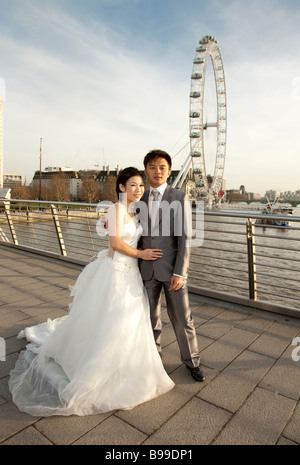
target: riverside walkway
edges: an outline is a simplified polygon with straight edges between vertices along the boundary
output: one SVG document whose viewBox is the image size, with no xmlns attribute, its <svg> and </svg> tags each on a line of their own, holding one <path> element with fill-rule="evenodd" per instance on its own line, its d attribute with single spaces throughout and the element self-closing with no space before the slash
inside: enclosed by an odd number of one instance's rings
<svg viewBox="0 0 300 465">
<path fill-rule="evenodd" d="M 0 445 L 95 445 L 154 446 L 167 445 L 175 447 L 193 445 L 300 445 L 300 361 L 292 360 L 292 353 L 300 355 L 300 344 L 292 346 L 293 339 L 300 336 L 300 320 L 280 315 L 191 295 L 191 303 L 201 354 L 202 366 L 207 378 L 203 383 L 196 383 L 181 362 L 175 336 L 164 307 L 163 312 L 163 361 L 165 368 L 175 383 L 174 389 L 159 398 L 141 405 L 130 411 L 117 411 L 86 417 L 61 417 L 39 418 L 20 412 L 13 403 L 7 386 L 10 370 L 14 367 L 19 351 L 25 347 L 27 341 L 16 339 L 17 334 L 25 327 L 65 315 L 70 301 L 68 286 L 73 284 L 80 271 L 81 267 L 0 245 L 0 337 L 5 340 L 6 360 L 0 362 Z"/>
</svg>

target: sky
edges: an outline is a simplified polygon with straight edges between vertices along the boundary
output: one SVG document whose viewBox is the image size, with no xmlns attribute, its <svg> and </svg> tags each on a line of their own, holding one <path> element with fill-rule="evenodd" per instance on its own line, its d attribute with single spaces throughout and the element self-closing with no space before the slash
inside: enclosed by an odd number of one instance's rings
<svg viewBox="0 0 300 465">
<path fill-rule="evenodd" d="M 97 169 L 104 165 L 143 168 L 143 158 L 150 149 L 159 148 L 171 153 L 174 169 L 180 169 L 189 153 L 189 96 L 193 61 L 199 40 L 206 34 L 215 36 L 223 58 L 227 98 L 227 140 L 224 176 L 227 189 L 237 189 L 243 184 L 247 191 L 263 194 L 271 188 L 279 192 L 300 190 L 300 27 L 300 0 L 184 0 L 37 0 L 0 0 L 0 92 L 4 97 L 4 173 L 20 173 L 29 184 L 40 163 L 40 142 L 42 138 L 42 168 L 49 166 L 65 166 L 75 169 Z"/>
</svg>

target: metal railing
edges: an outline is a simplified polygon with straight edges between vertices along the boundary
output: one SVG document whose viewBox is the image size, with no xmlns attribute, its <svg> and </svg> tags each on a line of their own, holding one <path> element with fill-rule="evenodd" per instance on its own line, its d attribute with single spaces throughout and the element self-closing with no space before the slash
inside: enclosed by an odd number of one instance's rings
<svg viewBox="0 0 300 465">
<path fill-rule="evenodd" d="M 97 222 L 101 216 L 107 209 L 111 203 L 96 204 L 53 202 L 40 201 L 0 200 L 0 241 L 8 242 L 20 247 L 33 249 L 38 252 L 65 258 L 71 261 L 86 262 L 100 250 L 107 247 L 107 239 L 98 235 L 96 228 Z"/>
<path fill-rule="evenodd" d="M 220 211 L 212 212 L 205 212 L 205 238 L 203 246 L 192 252 L 189 281 L 190 289 L 207 296 L 290 315 L 300 317 L 300 217 L 288 217 L 290 227 L 282 227 L 266 224 L 256 224 L 261 220 L 266 220 L 266 215 L 250 212 L 240 213 Z M 268 215 L 268 220 L 286 220 L 287 216 L 273 215 Z"/>
<path fill-rule="evenodd" d="M 206 296 L 293 316 L 300 317 L 300 218 L 292 216 L 288 218 L 290 222 L 290 227 L 280 227 L 256 223 L 262 219 L 266 219 L 266 215 L 249 212 L 242 213 L 221 211 L 204 211 L 204 241 L 201 247 L 194 247 L 192 251 L 188 282 L 190 291 Z M 14 200 L 0 200 L 0 243 L 54 257 L 71 262 L 84 265 L 101 250 L 108 247 L 107 237 L 99 233 L 98 220 L 104 214 L 111 203 L 92 204 Z M 197 228 L 196 215 L 203 212 L 193 210 L 194 228 Z M 268 215 L 268 219 L 286 219 L 286 216 Z"/>
</svg>

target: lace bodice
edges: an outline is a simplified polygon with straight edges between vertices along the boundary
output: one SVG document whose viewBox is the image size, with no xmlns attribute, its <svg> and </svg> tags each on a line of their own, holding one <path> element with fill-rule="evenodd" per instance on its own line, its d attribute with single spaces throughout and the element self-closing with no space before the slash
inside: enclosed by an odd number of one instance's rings
<svg viewBox="0 0 300 465">
<path fill-rule="evenodd" d="M 128 223 L 123 225 L 123 240 L 129 245 L 134 248 L 136 248 L 140 237 L 142 233 L 142 228 L 140 224 L 136 224 L 134 219 Z M 138 265 L 138 258 L 130 257 L 117 251 L 114 252 L 113 260 L 115 267 L 121 271 L 125 271 L 134 270 L 139 272 Z"/>
<path fill-rule="evenodd" d="M 132 247 L 136 248 L 139 240 L 142 234 L 142 228 L 140 224 L 136 222 L 136 220 L 134 217 L 131 221 L 123 225 L 123 238 L 124 242 L 125 242 Z"/>
<path fill-rule="evenodd" d="M 106 258 L 112 260 L 114 264 L 116 269 L 125 272 L 123 273 L 132 271 L 139 272 L 138 263 L 138 259 L 121 253 L 115 250 L 112 258 L 108 256 L 108 249 L 98 252 L 98 259 Z M 142 234 L 142 226 L 136 222 L 136 217 L 131 220 L 123 225 L 123 233 L 122 237 L 125 242 L 132 247 L 136 249 L 139 240 Z"/>
</svg>

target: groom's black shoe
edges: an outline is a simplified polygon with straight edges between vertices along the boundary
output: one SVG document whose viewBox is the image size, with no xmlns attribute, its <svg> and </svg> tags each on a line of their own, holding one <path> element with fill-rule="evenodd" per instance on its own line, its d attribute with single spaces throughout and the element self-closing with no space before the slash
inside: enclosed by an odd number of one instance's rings
<svg viewBox="0 0 300 465">
<path fill-rule="evenodd" d="M 188 366 L 187 367 L 191 373 L 192 377 L 197 381 L 202 382 L 206 379 L 206 377 L 200 369 L 199 367 L 194 367 L 192 368 Z"/>
</svg>

